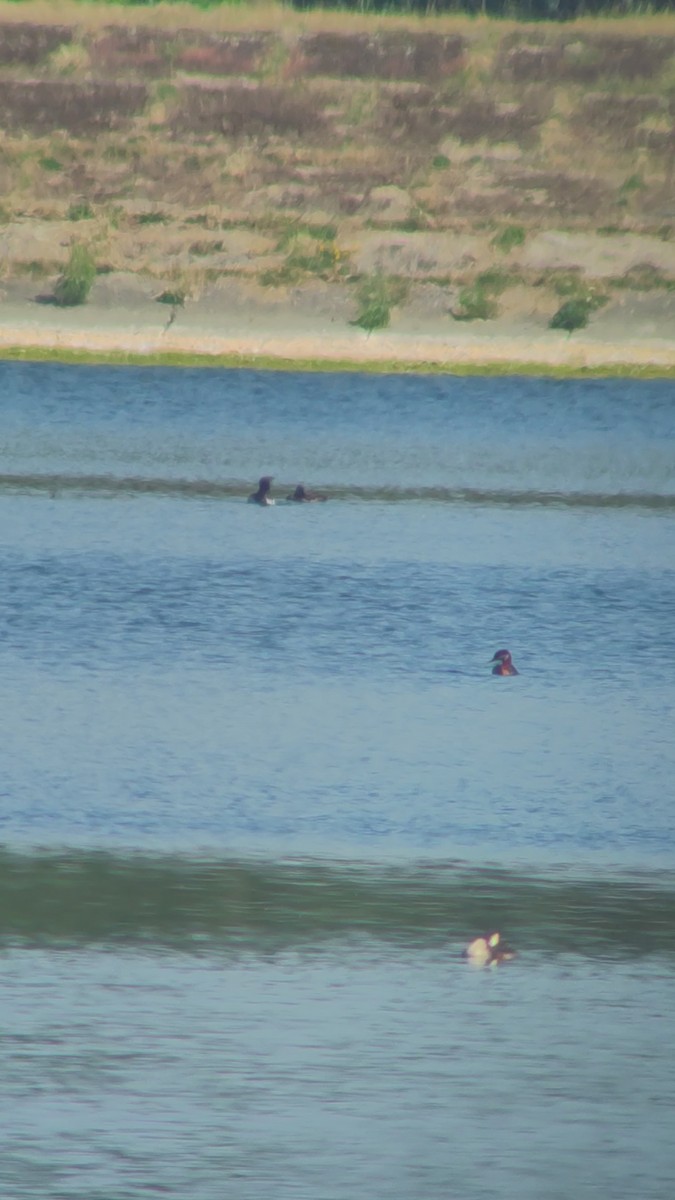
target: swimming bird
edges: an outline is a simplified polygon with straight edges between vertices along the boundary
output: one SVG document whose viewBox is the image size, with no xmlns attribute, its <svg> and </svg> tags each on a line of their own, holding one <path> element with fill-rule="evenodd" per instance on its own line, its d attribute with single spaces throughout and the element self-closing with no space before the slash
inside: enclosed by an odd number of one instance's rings
<svg viewBox="0 0 675 1200">
<path fill-rule="evenodd" d="M 274 477 L 270 476 L 264 476 L 260 478 L 257 491 L 252 493 L 248 498 L 248 502 L 257 504 L 261 506 L 270 506 L 276 504 L 269 494 L 271 489 L 271 484 Z"/>
<path fill-rule="evenodd" d="M 492 675 L 503 676 L 515 676 L 519 674 L 512 661 L 511 653 L 505 649 L 500 649 L 494 655 L 489 665 L 494 664 L 492 671 Z"/>
<path fill-rule="evenodd" d="M 293 492 L 287 496 L 287 500 L 297 502 L 317 502 L 324 501 L 328 498 L 324 495 L 307 490 L 302 484 L 298 484 Z"/>
<path fill-rule="evenodd" d="M 516 957 L 516 952 L 501 941 L 501 935 L 498 931 L 473 939 L 468 943 L 463 952 L 463 956 L 475 966 L 493 966 Z"/>
</svg>

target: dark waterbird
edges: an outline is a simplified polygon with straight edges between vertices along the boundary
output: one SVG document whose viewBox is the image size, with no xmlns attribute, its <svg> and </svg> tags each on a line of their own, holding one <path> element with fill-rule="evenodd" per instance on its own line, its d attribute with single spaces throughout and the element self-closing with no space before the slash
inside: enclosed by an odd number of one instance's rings
<svg viewBox="0 0 675 1200">
<path fill-rule="evenodd" d="M 311 502 L 321 502 L 326 500 L 327 496 L 306 489 L 303 484 L 298 484 L 293 492 L 287 496 L 287 500 L 300 503 Z"/>
<path fill-rule="evenodd" d="M 490 661 L 490 664 L 494 663 L 492 674 L 499 676 L 517 676 L 519 673 L 512 661 L 511 653 L 505 649 L 498 650 Z"/>
<path fill-rule="evenodd" d="M 513 958 L 517 955 L 512 948 L 502 942 L 500 932 L 495 932 L 474 938 L 468 943 L 463 952 L 463 956 L 472 964 L 478 966 L 493 966 Z"/>
<path fill-rule="evenodd" d="M 257 504 L 261 506 L 267 506 L 274 505 L 275 501 L 271 498 L 270 493 L 273 476 L 262 476 L 259 481 L 258 489 L 248 497 L 248 502 Z"/>
</svg>

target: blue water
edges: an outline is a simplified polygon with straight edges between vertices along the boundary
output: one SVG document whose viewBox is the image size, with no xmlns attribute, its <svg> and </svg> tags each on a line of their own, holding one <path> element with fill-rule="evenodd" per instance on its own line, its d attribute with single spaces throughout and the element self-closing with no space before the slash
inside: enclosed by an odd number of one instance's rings
<svg viewBox="0 0 675 1200">
<path fill-rule="evenodd" d="M 674 704 L 675 622 L 675 388 L 671 382 L 399 377 L 0 364 L 0 699 L 4 722 L 0 795 L 0 938 L 5 947 L 2 989 L 9 1019 L 0 1086 L 12 1115 L 0 1140 L 0 1182 L 10 1197 L 194 1196 L 437 1197 L 671 1199 L 675 1160 L 667 1125 L 675 1098 L 672 1011 L 675 958 Z M 458 955 L 469 935 L 500 926 L 520 955 L 497 972 L 472 972 Z M 261 473 L 275 475 L 273 509 L 245 504 Z M 494 679 L 487 662 L 504 645 L 512 651 L 520 676 Z M 283 503 L 298 481 L 327 493 L 327 504 Z"/>
</svg>

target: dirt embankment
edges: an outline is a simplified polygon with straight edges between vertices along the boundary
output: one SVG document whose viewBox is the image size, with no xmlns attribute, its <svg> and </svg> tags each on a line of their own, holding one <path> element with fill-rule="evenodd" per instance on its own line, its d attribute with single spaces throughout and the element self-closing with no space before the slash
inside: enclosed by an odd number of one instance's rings
<svg viewBox="0 0 675 1200">
<path fill-rule="evenodd" d="M 527 25 L 456 19 L 406 21 L 259 10 L 186 18 L 158 8 L 131 27 L 120 12 L 81 7 L 72 19 L 19 20 L 32 6 L 0 6 L 0 288 L 6 302 L 28 301 L 47 290 L 77 241 L 89 246 L 100 273 L 90 300 L 107 306 L 169 298 L 180 321 L 190 304 L 257 307 L 269 317 L 283 309 L 342 328 L 375 302 L 367 281 L 376 279 L 391 321 L 438 332 L 524 320 L 542 331 L 566 297 L 593 297 L 591 324 L 617 338 L 620 329 L 668 339 L 675 313 L 675 18 Z"/>
</svg>

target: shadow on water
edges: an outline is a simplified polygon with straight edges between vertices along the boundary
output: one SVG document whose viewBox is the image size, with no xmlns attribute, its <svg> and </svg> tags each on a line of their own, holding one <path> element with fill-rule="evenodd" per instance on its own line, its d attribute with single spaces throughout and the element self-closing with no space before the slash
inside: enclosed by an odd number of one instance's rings
<svg viewBox="0 0 675 1200">
<path fill-rule="evenodd" d="M 121 945 L 182 951 L 267 954 L 279 951 L 317 948 L 331 941 L 364 937 L 408 947 L 444 947 L 490 928 L 500 928 L 520 950 L 549 955 L 569 953 L 618 959 L 675 953 L 675 879 L 670 872 L 584 878 L 563 867 L 542 872 L 471 866 L 460 862 L 426 863 L 405 867 L 305 859 L 276 863 L 250 859 L 218 859 L 114 854 L 96 851 L 19 853 L 0 851 L 0 945 L 57 946 Z"/>
</svg>

